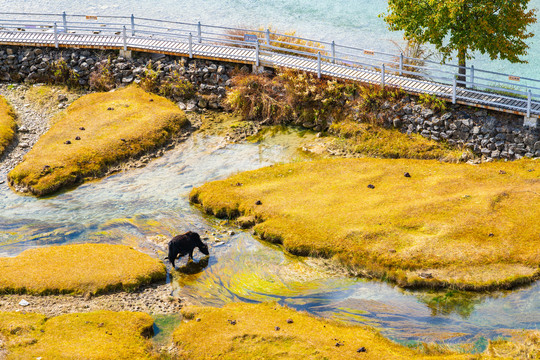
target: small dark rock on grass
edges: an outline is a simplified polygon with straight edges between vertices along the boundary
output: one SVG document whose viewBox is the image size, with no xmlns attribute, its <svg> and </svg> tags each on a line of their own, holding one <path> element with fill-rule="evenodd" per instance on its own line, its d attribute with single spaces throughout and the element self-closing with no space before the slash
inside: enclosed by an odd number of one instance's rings
<svg viewBox="0 0 540 360">
<path fill-rule="evenodd" d="M 375 189 L 375 186 L 371 184 L 370 183 L 367 187 L 370 189 Z"/>
<path fill-rule="evenodd" d="M 257 200 L 255 204 L 258 205 L 262 205 L 262 202 L 259 200 Z"/>
<path fill-rule="evenodd" d="M 68 145 L 71 144 L 71 141 L 68 140 L 63 143 Z"/>
<path fill-rule="evenodd" d="M 406 172 L 404 174 L 405 177 L 410 178 L 411 177 L 410 173 Z"/>
<path fill-rule="evenodd" d="M 367 349 L 364 347 L 360 347 L 357 351 L 358 353 L 367 352 Z"/>
</svg>

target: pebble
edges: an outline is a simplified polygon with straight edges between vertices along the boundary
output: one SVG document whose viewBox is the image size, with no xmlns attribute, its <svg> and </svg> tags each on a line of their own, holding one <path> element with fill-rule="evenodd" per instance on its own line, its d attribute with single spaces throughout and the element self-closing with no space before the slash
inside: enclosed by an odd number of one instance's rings
<svg viewBox="0 0 540 360">
<path fill-rule="evenodd" d="M 367 352 L 367 349 L 364 347 L 360 347 L 357 351 L 358 353 Z"/>
<path fill-rule="evenodd" d="M 371 184 L 370 183 L 367 187 L 370 189 L 375 189 L 375 186 Z"/>
<path fill-rule="evenodd" d="M 22 299 L 19 303 L 19 305 L 24 307 L 30 305 L 30 303 L 24 299 Z"/>
<path fill-rule="evenodd" d="M 289 324 L 292 324 L 293 322 L 293 320 L 291 319 L 287 319 L 287 321 L 285 321 Z"/>
<path fill-rule="evenodd" d="M 232 325 L 236 325 L 236 320 L 228 320 L 228 322 Z"/>
<path fill-rule="evenodd" d="M 71 144 L 71 141 L 68 140 L 63 143 L 65 144 L 69 144 L 67 145 Z"/>
<path fill-rule="evenodd" d="M 84 127 L 80 127 L 79 130 L 83 131 L 86 129 Z"/>
<path fill-rule="evenodd" d="M 108 107 L 107 110 L 110 111 L 114 110 L 114 108 L 112 107 Z"/>
<path fill-rule="evenodd" d="M 279 325 L 278 327 L 277 325 L 275 328 L 276 331 L 279 331 L 280 329 Z"/>
<path fill-rule="evenodd" d="M 258 205 L 262 205 L 262 202 L 259 200 L 257 200 L 255 204 Z"/>
<path fill-rule="evenodd" d="M 74 140 L 80 140 L 82 139 L 78 136 L 74 138 L 76 139 Z"/>
<path fill-rule="evenodd" d="M 411 176 L 408 172 L 405 172 L 404 176 L 408 178 L 412 177 Z"/>
</svg>

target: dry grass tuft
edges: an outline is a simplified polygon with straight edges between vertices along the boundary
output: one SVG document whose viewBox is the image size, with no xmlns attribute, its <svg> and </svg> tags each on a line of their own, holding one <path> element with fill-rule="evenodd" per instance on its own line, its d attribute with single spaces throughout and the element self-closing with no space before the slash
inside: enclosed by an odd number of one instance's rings
<svg viewBox="0 0 540 360">
<path fill-rule="evenodd" d="M 424 160 L 334 159 L 274 166 L 236 175 L 226 180 L 206 184 L 192 191 L 191 201 L 201 204 L 204 210 L 219 217 L 254 216 L 261 222 L 254 228 L 262 238 L 282 244 L 289 251 L 296 254 L 335 258 L 351 268 L 367 276 L 390 279 L 405 287 L 448 287 L 472 290 L 508 288 L 532 281 L 540 276 L 540 167 L 538 161 L 528 160 L 506 163 L 499 162 L 472 166 L 464 164 L 450 164 Z"/>
<path fill-rule="evenodd" d="M 16 123 L 15 122 L 15 114 L 12 108 L 8 103 L 7 100 L 0 96 L 0 155 L 1 155 L 13 138 L 15 134 Z"/>
<path fill-rule="evenodd" d="M 4 337 L 4 344 L 7 351 L 7 359 L 29 360 L 44 359 L 152 359 L 151 344 L 148 338 L 152 333 L 153 320 L 148 314 L 123 312 L 100 311 L 89 313 L 69 314 L 51 318 L 38 314 L 0 313 L 0 337 Z"/>
<path fill-rule="evenodd" d="M 446 144 L 427 139 L 418 134 L 407 135 L 396 129 L 391 129 L 375 124 L 367 123 L 363 123 L 346 119 L 346 120 L 332 124 L 329 130 L 331 134 L 336 136 L 339 140 L 335 146 L 339 149 L 348 153 L 359 154 L 370 157 L 422 159 L 439 159 L 450 162 L 459 162 L 464 151 L 453 148 Z"/>
<path fill-rule="evenodd" d="M 28 191 L 35 195 L 42 196 L 87 180 L 103 176 L 109 168 L 124 160 L 139 156 L 166 143 L 184 126 L 188 124 L 185 114 L 173 103 L 167 99 L 145 92 L 135 85 L 114 92 L 90 94 L 82 97 L 73 103 L 66 111 L 61 114 L 48 132 L 44 134 L 20 164 L 8 176 L 11 185 L 22 191 Z"/>
<path fill-rule="evenodd" d="M 24 293 L 41 295 L 54 294 L 98 294 L 117 290 L 132 291 L 143 285 L 158 281 L 164 280 L 166 276 L 165 266 L 161 261 L 124 245 L 96 244 L 73 245 L 57 246 L 27 250 L 16 257 L 10 258 L 0 258 L 0 293 Z"/>
<path fill-rule="evenodd" d="M 188 308 L 183 311 L 190 321 L 184 323 L 173 333 L 173 340 L 179 349 L 180 358 L 191 359 L 470 359 L 470 355 L 448 353 L 440 356 L 428 356 L 392 342 L 370 328 L 366 327 L 348 325 L 318 318 L 271 303 L 253 304 L 233 303 L 221 308 L 204 308 L 200 307 Z M 367 352 L 356 352 L 364 346 Z M 235 321 L 234 326 L 230 321 Z"/>
</svg>

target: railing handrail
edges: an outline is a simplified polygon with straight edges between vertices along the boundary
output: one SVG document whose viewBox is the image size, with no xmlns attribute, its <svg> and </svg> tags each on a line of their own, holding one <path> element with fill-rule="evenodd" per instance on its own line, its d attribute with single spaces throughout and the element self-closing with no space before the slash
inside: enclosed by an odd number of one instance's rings
<svg viewBox="0 0 540 360">
<path fill-rule="evenodd" d="M 472 65 L 464 67 L 459 65 L 442 63 L 431 60 L 411 57 L 398 53 L 396 54 L 331 42 L 284 34 L 275 31 L 247 29 L 213 25 L 130 16 L 114 15 L 91 15 L 59 13 L 36 13 L 0 12 L 0 32 L 21 30 L 31 32 L 50 31 L 54 29 L 55 46 L 59 45 L 59 33 L 108 34 L 123 37 L 124 50 L 129 46 L 129 39 L 149 37 L 168 41 L 189 40 L 190 57 L 193 53 L 193 46 L 200 44 L 211 44 L 215 46 L 238 46 L 255 51 L 255 61 L 258 65 L 260 54 L 271 56 L 283 54 L 317 62 L 316 71 L 321 77 L 321 66 L 330 62 L 344 67 L 368 69 L 380 73 L 383 86 L 386 78 L 398 75 L 415 77 L 415 82 L 432 82 L 437 79 L 436 84 L 453 85 L 453 101 L 457 96 L 456 85 L 468 86 L 476 92 L 485 89 L 487 94 L 494 92 L 515 94 L 522 97 L 527 95 L 529 105 L 538 103 L 537 94 L 531 90 L 540 90 L 540 80 L 529 77 L 520 77 L 504 73 L 476 68 Z M 244 35 L 249 33 L 256 35 L 256 43 Z M 456 72 L 463 68 L 467 73 L 465 78 Z M 507 80 L 491 78 L 488 75 L 507 77 Z M 526 113 L 530 115 L 529 107 Z"/>
</svg>

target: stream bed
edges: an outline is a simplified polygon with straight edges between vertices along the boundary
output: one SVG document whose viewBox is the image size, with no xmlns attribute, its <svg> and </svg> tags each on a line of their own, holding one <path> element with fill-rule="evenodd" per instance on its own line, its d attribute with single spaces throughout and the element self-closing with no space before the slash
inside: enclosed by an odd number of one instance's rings
<svg viewBox="0 0 540 360">
<path fill-rule="evenodd" d="M 84 184 L 75 189 L 51 197 L 38 199 L 13 193 L 5 183 L 0 184 L 0 256 L 15 256 L 25 249 L 42 246 L 87 242 L 129 244 L 162 259 L 165 255 L 163 249 L 155 245 L 157 238 L 163 240 L 189 230 L 197 231 L 207 238 L 211 256 L 206 258 L 196 250 L 195 262 L 185 267 L 186 258 L 181 258 L 177 265 L 182 267 L 173 279 L 173 295 L 183 298 L 187 304 L 218 306 L 234 301 L 252 302 L 273 301 L 320 316 L 376 326 L 385 335 L 401 343 L 432 341 L 448 344 L 467 344 L 474 351 L 483 351 L 489 339 L 508 335 L 508 329 L 538 329 L 540 324 L 540 283 L 510 292 L 482 293 L 407 291 L 387 283 L 350 277 L 321 260 L 301 258 L 289 255 L 276 246 L 260 242 L 248 231 L 242 231 L 223 221 L 207 217 L 189 203 L 188 194 L 193 187 L 240 172 L 296 159 L 302 156 L 297 149 L 306 138 L 293 131 L 278 134 L 263 143 L 226 144 L 221 137 L 196 135 L 142 168 L 118 173 L 101 180 Z"/>
</svg>

